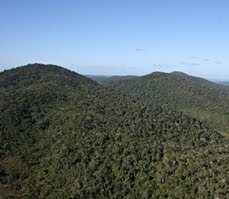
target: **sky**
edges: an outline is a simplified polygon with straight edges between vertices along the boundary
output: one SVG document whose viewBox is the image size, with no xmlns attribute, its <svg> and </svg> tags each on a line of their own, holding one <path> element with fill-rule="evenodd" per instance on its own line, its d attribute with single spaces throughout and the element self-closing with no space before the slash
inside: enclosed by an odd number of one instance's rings
<svg viewBox="0 0 229 199">
<path fill-rule="evenodd" d="M 56 64 L 83 74 L 118 75 L 142 75 L 156 71 L 170 72 L 175 71 L 180 71 L 197 76 L 214 79 L 229 79 L 229 10 L 229 0 L 0 0 L 0 71 L 31 63 Z"/>
</svg>

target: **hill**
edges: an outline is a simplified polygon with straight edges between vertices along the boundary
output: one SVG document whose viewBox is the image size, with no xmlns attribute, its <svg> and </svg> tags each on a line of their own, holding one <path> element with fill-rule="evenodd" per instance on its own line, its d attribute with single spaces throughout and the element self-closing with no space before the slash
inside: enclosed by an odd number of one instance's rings
<svg viewBox="0 0 229 199">
<path fill-rule="evenodd" d="M 229 82 L 225 80 L 208 80 L 210 81 L 221 85 L 228 86 L 229 84 Z"/>
<path fill-rule="evenodd" d="M 110 76 L 100 75 L 84 75 L 87 77 L 90 79 L 91 79 L 96 82 L 99 83 L 101 83 L 106 80 L 109 79 Z"/>
<path fill-rule="evenodd" d="M 112 82 L 116 82 L 118 81 L 132 79 L 137 77 L 139 76 L 126 75 L 128 76 L 103 76 L 91 75 L 87 75 L 87 77 L 97 82 L 97 83 L 104 84 L 110 83 Z"/>
<path fill-rule="evenodd" d="M 229 160 L 228 141 L 218 133 L 212 130 L 204 123 L 197 119 L 178 112 L 157 107 L 153 108 L 147 103 L 139 102 L 117 94 L 110 90 L 81 75 L 53 65 L 32 64 L 0 73 L 0 175 L 0 192 L 4 198 L 199 198 L 228 198 L 228 164 Z"/>
<path fill-rule="evenodd" d="M 229 86 L 229 82 L 219 82 L 219 84 L 226 85 L 224 86 Z"/>
<path fill-rule="evenodd" d="M 109 86 L 123 94 L 133 97 L 135 99 L 139 99 L 152 102 L 153 105 L 158 106 L 163 106 L 176 109 L 181 110 L 188 114 L 205 120 L 213 124 L 216 130 L 220 131 L 225 135 L 229 135 L 228 128 L 229 130 L 229 88 L 224 86 L 213 83 L 204 79 L 191 76 L 180 72 L 164 73 L 156 72 L 151 74 L 137 78 L 125 81 L 110 83 Z"/>
</svg>

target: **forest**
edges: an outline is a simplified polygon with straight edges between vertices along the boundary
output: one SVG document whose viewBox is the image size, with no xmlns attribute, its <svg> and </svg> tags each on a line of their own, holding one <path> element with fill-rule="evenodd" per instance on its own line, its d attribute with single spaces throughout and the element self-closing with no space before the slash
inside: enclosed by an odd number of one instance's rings
<svg viewBox="0 0 229 199">
<path fill-rule="evenodd" d="M 179 72 L 166 73 L 160 72 L 155 72 L 148 75 L 134 78 L 128 80 L 124 79 L 116 79 L 112 78 L 101 82 L 105 86 L 111 87 L 114 89 L 120 94 L 126 95 L 134 99 L 148 102 L 152 104 L 152 106 L 161 106 L 184 112 L 186 114 L 207 122 L 215 130 L 221 132 L 224 136 L 229 137 L 229 87 L 211 82 L 204 79 L 195 77 Z"/>
<path fill-rule="evenodd" d="M 143 77 L 136 77 L 100 84 L 80 74 L 55 65 L 30 64 L 9 70 L 0 73 L 0 193 L 4 199 L 47 198 L 111 198 L 115 199 L 162 198 L 192 198 L 225 199 L 229 198 L 229 142 L 227 129 L 229 129 L 229 91 L 227 87 L 214 84 L 202 79 L 196 78 L 179 73 L 165 74 L 153 73 Z"/>
</svg>

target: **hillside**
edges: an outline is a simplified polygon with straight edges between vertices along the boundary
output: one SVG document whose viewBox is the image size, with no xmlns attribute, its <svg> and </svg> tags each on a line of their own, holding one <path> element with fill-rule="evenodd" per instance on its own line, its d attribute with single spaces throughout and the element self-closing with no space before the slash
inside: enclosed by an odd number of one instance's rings
<svg viewBox="0 0 229 199">
<path fill-rule="evenodd" d="M 164 106 L 170 108 L 174 108 L 184 112 L 195 117 L 197 117 L 210 123 L 214 126 L 216 130 L 221 131 L 225 135 L 229 135 L 228 128 L 229 130 L 229 88 L 224 86 L 213 83 L 201 78 L 194 77 L 180 72 L 166 73 L 156 72 L 151 74 L 130 80 L 113 83 L 110 83 L 109 86 L 121 93 L 132 97 L 135 99 L 139 99 L 145 101 L 151 102 L 155 106 Z"/>
<path fill-rule="evenodd" d="M 103 76 L 91 75 L 87 75 L 87 77 L 97 82 L 98 83 L 103 84 L 107 84 L 113 82 L 111 83 L 115 82 L 119 82 L 117 81 L 132 79 L 137 77 L 139 76 L 126 75 L 128 76 Z"/>
<path fill-rule="evenodd" d="M 32 64 L 0 73 L 0 193 L 6 198 L 157 198 L 228 198 L 228 183 L 229 142 L 218 133 L 212 130 L 204 123 L 195 118 L 187 116 L 182 113 L 162 108 L 153 108 L 147 103 L 139 102 L 117 94 L 110 90 L 81 75 L 53 65 Z"/>
<path fill-rule="evenodd" d="M 86 77 L 98 83 L 101 83 L 106 80 L 109 79 L 109 76 L 101 75 L 85 75 Z"/>
</svg>

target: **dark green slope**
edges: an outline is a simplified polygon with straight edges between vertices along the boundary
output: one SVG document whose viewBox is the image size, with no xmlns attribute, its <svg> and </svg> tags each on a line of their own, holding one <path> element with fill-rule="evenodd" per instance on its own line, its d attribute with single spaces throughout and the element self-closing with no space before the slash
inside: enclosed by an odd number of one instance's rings
<svg viewBox="0 0 229 199">
<path fill-rule="evenodd" d="M 205 120 L 213 124 L 214 127 L 225 135 L 229 135 L 229 88 L 225 86 L 219 85 L 208 81 L 204 79 L 190 76 L 180 72 L 166 73 L 156 72 L 151 74 L 130 80 L 113 83 L 109 85 L 121 93 L 132 97 L 138 99 L 149 101 L 155 106 L 165 106 L 171 108 L 175 108 L 179 110 L 185 111 L 186 113 Z"/>
<path fill-rule="evenodd" d="M 159 198 L 228 198 L 228 142 L 219 134 L 213 131 L 197 119 L 186 116 L 184 114 L 158 108 L 153 109 L 149 105 L 138 102 L 134 102 L 126 97 L 118 96 L 109 90 L 78 74 L 56 66 L 35 64 L 0 73 L 0 147 L 0 193 L 7 198 Z"/>
</svg>

